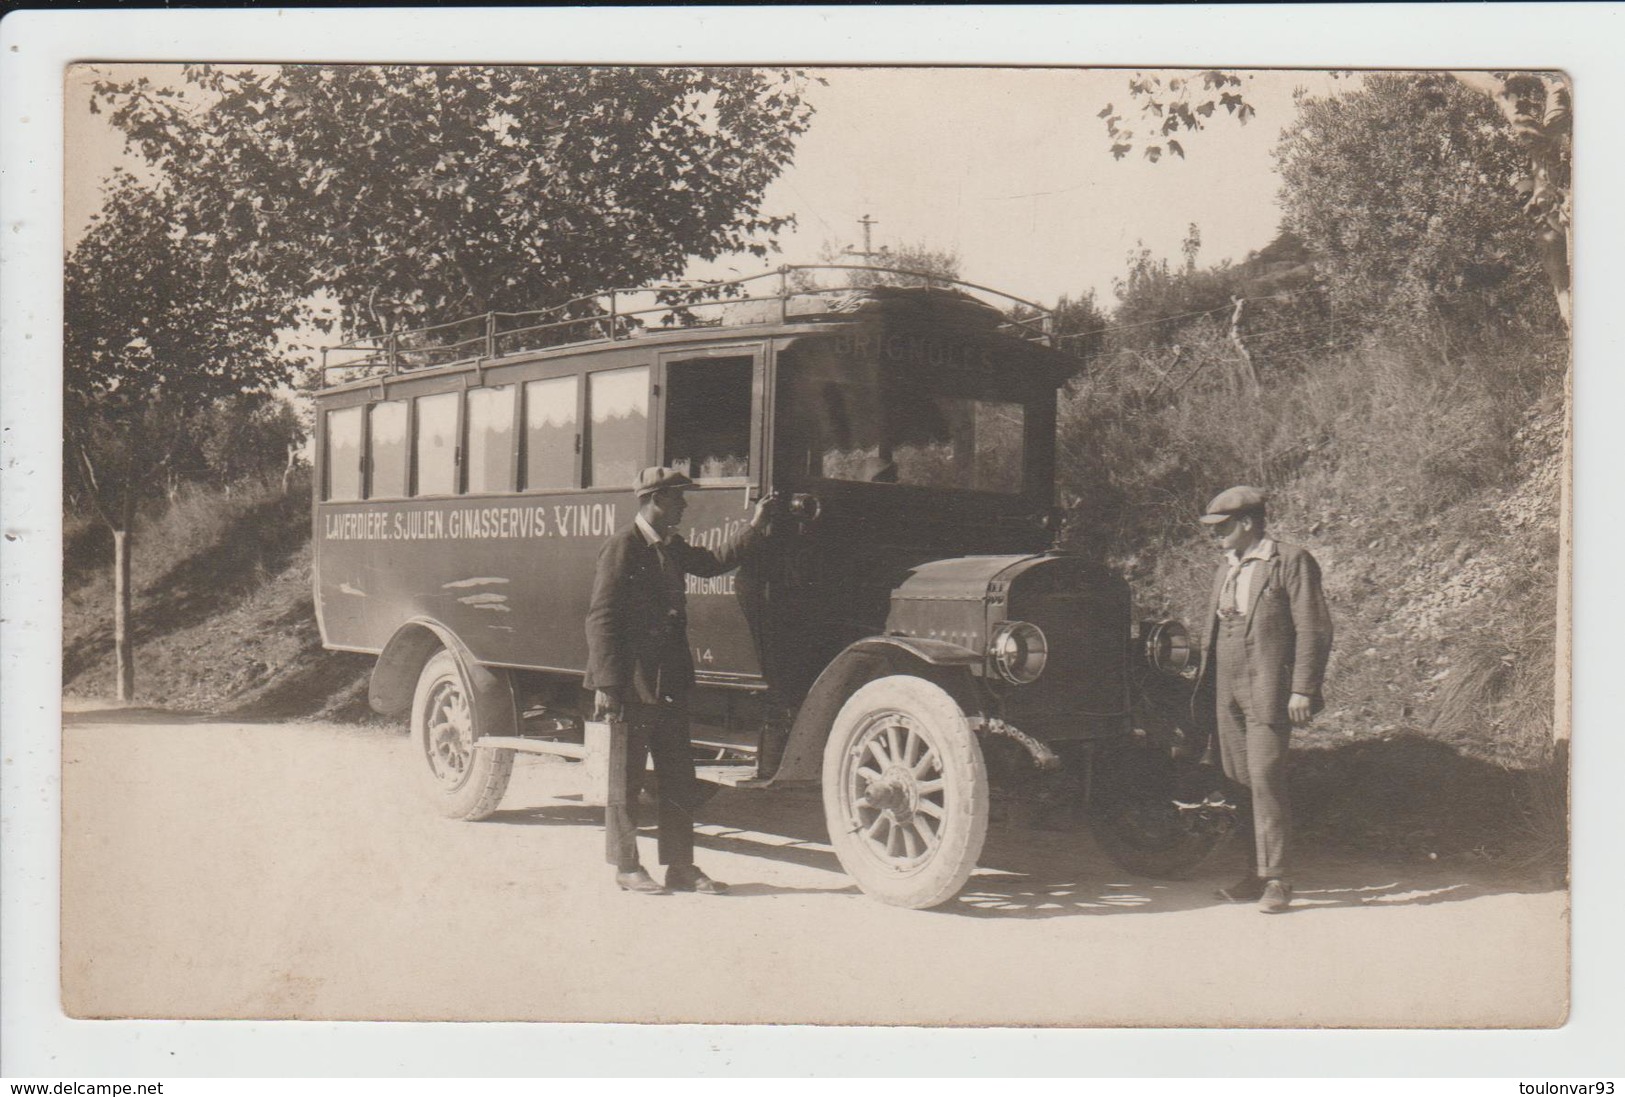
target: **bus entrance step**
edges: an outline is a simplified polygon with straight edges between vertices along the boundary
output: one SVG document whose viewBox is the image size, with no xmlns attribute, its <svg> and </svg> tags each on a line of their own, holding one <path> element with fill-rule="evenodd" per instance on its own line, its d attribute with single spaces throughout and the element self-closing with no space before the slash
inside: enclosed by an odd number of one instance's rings
<svg viewBox="0 0 1625 1097">
<path fill-rule="evenodd" d="M 754 779 L 758 773 L 755 765 L 702 765 L 696 766 L 696 776 L 701 780 L 732 787 L 736 787 Z"/>
</svg>

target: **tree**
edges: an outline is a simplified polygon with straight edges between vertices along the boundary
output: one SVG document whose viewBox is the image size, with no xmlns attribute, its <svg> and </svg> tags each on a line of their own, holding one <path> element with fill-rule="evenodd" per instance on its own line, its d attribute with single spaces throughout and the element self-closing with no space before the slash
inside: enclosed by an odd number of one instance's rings
<svg viewBox="0 0 1625 1097">
<path fill-rule="evenodd" d="M 173 191 L 119 173 L 110 186 L 100 213 L 66 259 L 64 294 L 65 464 L 114 537 L 115 643 L 118 699 L 133 699 L 134 663 L 130 642 L 132 533 L 137 506 L 193 444 L 192 425 L 219 398 L 269 391 L 289 378 L 290 364 L 277 351 L 277 331 L 288 319 L 288 303 L 232 282 L 213 240 L 185 231 Z"/>
<path fill-rule="evenodd" d="M 923 241 L 896 246 L 884 245 L 874 252 L 860 252 L 853 248 L 843 248 L 826 239 L 819 249 L 819 263 L 843 267 L 874 268 L 823 272 L 802 270 L 791 272 L 791 289 L 799 294 L 827 287 L 818 276 L 833 277 L 840 288 L 865 288 L 877 286 L 924 286 L 934 279 L 952 281 L 960 276 L 960 257 L 955 250 L 935 247 Z M 922 279 L 900 271 L 927 276 Z"/>
<path fill-rule="evenodd" d="M 764 189 L 788 163 L 812 112 L 800 96 L 806 79 L 792 71 L 712 68 L 463 67 L 310 65 L 229 69 L 188 65 L 185 90 L 159 89 L 142 81 L 98 84 L 96 94 L 133 146 L 172 177 L 189 225 L 213 236 L 235 270 L 299 301 L 320 290 L 330 294 L 350 335 L 436 322 L 481 312 L 534 310 L 605 290 L 674 277 L 690 260 L 741 251 L 764 256 L 790 218 L 762 213 Z"/>
<path fill-rule="evenodd" d="M 1065 294 L 1058 300 L 1053 311 L 1056 346 L 1084 361 L 1086 365 L 1099 357 L 1104 349 L 1108 317 L 1097 301 L 1093 289 L 1075 298 Z"/>
<path fill-rule="evenodd" d="M 1462 84 L 1488 97 L 1513 129 L 1514 138 L 1527 158 L 1527 172 L 1516 180 L 1515 187 L 1524 200 L 1523 211 L 1536 224 L 1538 244 L 1564 325 L 1571 326 L 1572 98 L 1567 80 L 1557 74 L 1520 72 L 1458 72 L 1451 75 Z"/>
<path fill-rule="evenodd" d="M 1444 74 L 1369 74 L 1361 88 L 1339 96 L 1302 98 L 1296 118 L 1284 131 L 1275 153 L 1283 183 L 1281 193 L 1285 224 L 1317 255 L 1317 268 L 1343 313 L 1369 323 L 1442 317 L 1464 330 L 1517 321 L 1545 328 L 1555 319 L 1549 297 L 1529 290 L 1544 281 L 1541 257 L 1514 188 L 1525 155 L 1487 98 Z"/>
<path fill-rule="evenodd" d="M 1567 79 L 1552 72 L 1452 72 L 1449 77 L 1487 99 L 1512 128 L 1512 139 L 1523 157 L 1523 169 L 1509 182 L 1521 199 L 1524 218 L 1533 230 L 1556 306 L 1565 328 L 1571 325 L 1570 277 L 1572 193 L 1572 98 Z M 1125 115 L 1109 103 L 1099 114 L 1104 121 L 1113 157 L 1121 161 L 1140 141 L 1144 156 L 1156 163 L 1165 150 L 1183 158 L 1186 153 L 1174 134 L 1203 130 L 1220 108 L 1244 126 L 1257 112 L 1246 100 L 1243 77 L 1232 71 L 1205 70 L 1168 76 L 1138 73 L 1129 78 L 1127 92 L 1145 135 L 1137 138 Z"/>
<path fill-rule="evenodd" d="M 690 260 L 741 250 L 764 256 L 789 219 L 761 212 L 764 189 L 789 161 L 812 112 L 800 99 L 805 77 L 786 70 L 541 67 L 271 66 L 186 66 L 184 87 L 164 87 L 145 80 L 98 82 L 91 109 L 106 109 L 157 184 L 143 187 L 126 175 L 115 182 L 101 219 L 67 259 L 67 416 L 71 468 L 115 536 L 115 634 L 120 698 L 129 698 L 134 670 L 128 642 L 130 530 L 140 495 L 176 464 L 212 400 L 265 392 L 287 376 L 273 352 L 277 332 L 308 321 L 358 336 L 493 310 L 528 312 L 615 287 L 675 276 Z"/>
<path fill-rule="evenodd" d="M 254 476 L 283 473 L 284 485 L 305 440 L 305 431 L 294 408 L 286 401 L 260 393 L 232 395 L 216 399 L 196 423 L 197 445 L 202 466 L 229 492 L 232 483 Z"/>
<path fill-rule="evenodd" d="M 851 271 L 851 286 L 860 287 L 888 285 L 903 286 L 919 286 L 929 284 L 931 279 L 956 280 L 961 272 L 961 260 L 957 251 L 934 247 L 922 240 L 893 247 L 883 246 L 871 265 L 892 270 Z M 835 253 L 827 243 L 822 256 L 826 262 L 850 262 L 853 256 L 843 253 Z M 890 271 L 905 271 L 928 276 L 924 279 Z"/>
</svg>

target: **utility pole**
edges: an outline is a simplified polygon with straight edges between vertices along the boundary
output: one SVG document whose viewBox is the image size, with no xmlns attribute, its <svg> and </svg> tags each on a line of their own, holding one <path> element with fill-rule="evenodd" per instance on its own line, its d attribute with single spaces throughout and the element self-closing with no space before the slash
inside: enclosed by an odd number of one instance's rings
<svg viewBox="0 0 1625 1097">
<path fill-rule="evenodd" d="M 889 258 L 889 248 L 884 246 L 877 252 L 872 249 L 872 239 L 871 232 L 873 225 L 879 223 L 866 213 L 858 222 L 863 227 L 864 245 L 861 251 L 849 246 L 843 249 L 843 254 L 863 257 L 866 262 L 872 265 L 874 260 Z"/>
</svg>

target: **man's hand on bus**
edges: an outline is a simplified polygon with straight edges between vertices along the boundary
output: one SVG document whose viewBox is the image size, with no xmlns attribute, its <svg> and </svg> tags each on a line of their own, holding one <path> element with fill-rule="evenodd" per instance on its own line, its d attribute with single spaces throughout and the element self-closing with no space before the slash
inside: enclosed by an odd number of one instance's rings
<svg viewBox="0 0 1625 1097">
<path fill-rule="evenodd" d="M 778 492 L 770 492 L 757 502 L 749 525 L 754 529 L 760 530 L 770 522 L 773 511 L 777 504 L 779 497 Z"/>
<path fill-rule="evenodd" d="M 595 695 L 594 718 L 601 720 L 620 720 L 623 716 L 623 706 L 618 689 L 597 689 Z"/>
</svg>

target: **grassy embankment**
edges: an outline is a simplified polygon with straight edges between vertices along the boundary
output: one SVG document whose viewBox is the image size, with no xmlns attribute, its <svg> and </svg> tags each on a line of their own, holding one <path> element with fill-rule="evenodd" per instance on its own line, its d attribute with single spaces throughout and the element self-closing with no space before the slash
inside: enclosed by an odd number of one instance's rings
<svg viewBox="0 0 1625 1097">
<path fill-rule="evenodd" d="M 1564 349 L 1560 339 L 1510 338 L 1450 349 L 1391 337 L 1370 340 L 1295 370 L 1265 371 L 1257 398 L 1218 382 L 1192 384 L 1175 400 L 1145 400 L 1147 383 L 1101 371 L 1074 384 L 1063 397 L 1062 480 L 1086 499 L 1078 517 L 1132 580 L 1146 615 L 1168 614 L 1196 623 L 1205 611 L 1217 553 L 1195 528 L 1197 501 L 1241 481 L 1272 490 L 1271 534 L 1309 547 L 1322 564 L 1337 635 L 1327 678 L 1327 709 L 1294 747 L 1294 800 L 1301 826 L 1336 845 L 1446 857 L 1514 858 L 1547 868 L 1562 864 L 1566 829 L 1566 754 L 1554 749 L 1552 729 Z"/>
<path fill-rule="evenodd" d="M 273 717 L 365 718 L 368 658 L 322 650 L 314 616 L 310 577 L 310 498 L 308 482 L 300 482 L 284 495 L 279 479 L 236 484 L 230 495 L 205 486 L 184 486 L 173 503 L 161 500 L 148 505 L 138 520 L 133 561 L 136 698 L 141 703 L 176 710 Z M 70 696 L 113 696 L 111 536 L 100 522 L 69 517 L 64 532 L 64 691 Z"/>
</svg>

